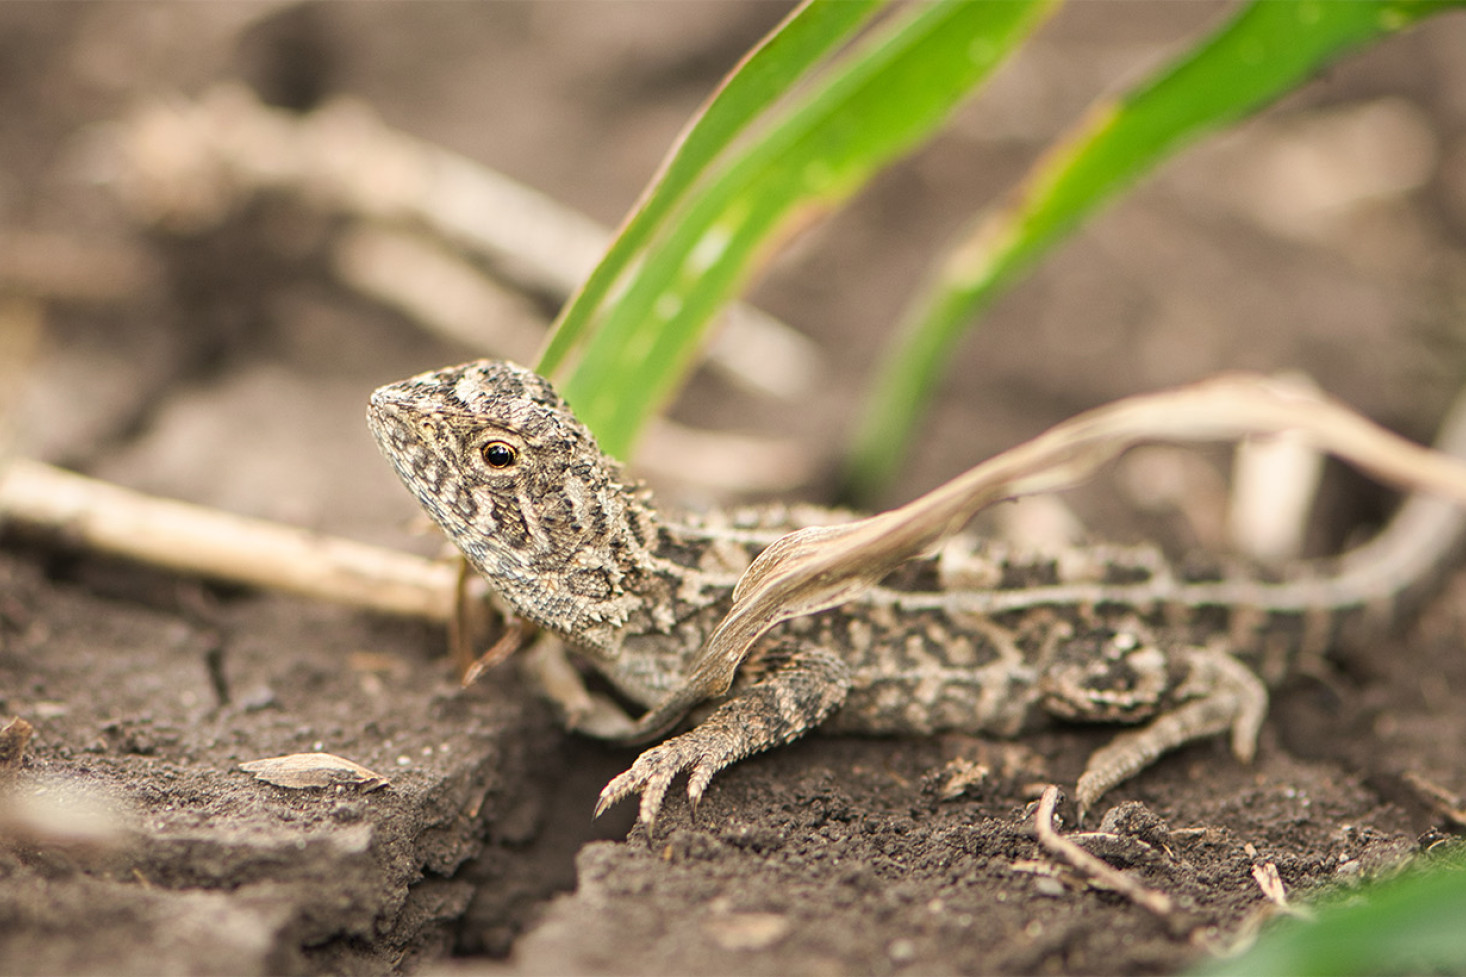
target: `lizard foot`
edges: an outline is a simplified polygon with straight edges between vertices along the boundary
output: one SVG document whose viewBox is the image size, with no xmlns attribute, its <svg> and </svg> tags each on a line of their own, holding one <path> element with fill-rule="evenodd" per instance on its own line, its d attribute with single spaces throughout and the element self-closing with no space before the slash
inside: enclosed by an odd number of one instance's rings
<svg viewBox="0 0 1466 977">
<path fill-rule="evenodd" d="M 772 674 L 720 705 L 710 716 L 693 729 L 644 751 L 629 770 L 612 780 L 601 793 L 596 810 L 597 817 L 620 799 L 641 792 L 639 819 L 650 835 L 665 796 L 674 779 L 684 771 L 688 774 L 687 793 L 693 812 L 715 773 L 742 758 L 791 741 L 821 722 L 842 703 L 850 683 L 848 666 L 836 655 L 817 646 L 796 649 Z"/>
<path fill-rule="evenodd" d="M 600 793 L 594 816 L 599 817 L 614 804 L 634 793 L 641 793 L 639 819 L 650 836 L 666 794 L 675 778 L 684 771 L 688 772 L 687 795 L 694 814 L 705 789 L 716 772 L 739 758 L 741 753 L 726 743 L 720 744 L 700 728 L 650 748 L 641 754 L 630 769 L 613 779 Z"/>
</svg>

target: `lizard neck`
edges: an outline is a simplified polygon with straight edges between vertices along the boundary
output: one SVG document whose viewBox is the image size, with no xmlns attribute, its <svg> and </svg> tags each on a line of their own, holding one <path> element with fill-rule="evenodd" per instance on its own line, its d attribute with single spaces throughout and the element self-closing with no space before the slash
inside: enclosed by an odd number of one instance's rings
<svg viewBox="0 0 1466 977">
<path fill-rule="evenodd" d="M 505 560 L 502 547 L 489 546 L 482 538 L 458 539 L 461 550 L 518 614 L 597 657 L 614 660 L 627 636 L 669 630 L 679 617 L 678 594 L 685 582 L 685 570 L 668 556 L 677 552 L 675 537 L 664 525 L 646 489 L 621 483 L 618 465 L 605 458 L 601 464 L 556 484 L 530 488 L 530 496 L 541 500 L 539 506 L 514 507 L 514 513 L 534 513 L 514 528 L 523 533 L 523 541 L 513 550 L 517 559 Z"/>
</svg>

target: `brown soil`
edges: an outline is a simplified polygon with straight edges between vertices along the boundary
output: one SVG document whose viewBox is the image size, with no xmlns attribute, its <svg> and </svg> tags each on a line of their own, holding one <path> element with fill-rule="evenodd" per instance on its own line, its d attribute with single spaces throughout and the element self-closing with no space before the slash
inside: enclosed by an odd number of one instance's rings
<svg viewBox="0 0 1466 977">
<path fill-rule="evenodd" d="M 622 808 L 593 824 L 595 793 L 635 755 L 567 737 L 508 668 L 471 692 L 457 692 L 437 629 L 284 597 L 168 576 L 9 530 L 0 543 L 0 714 L 27 718 L 37 732 L 0 815 L 0 973 L 856 973 L 1177 972 L 1246 931 L 1265 902 L 1252 868 L 1272 861 L 1292 895 L 1381 872 L 1440 838 L 1446 825 L 1409 784 L 1411 774 L 1466 792 L 1465 575 L 1392 638 L 1278 693 L 1254 764 L 1238 764 L 1219 742 L 1185 748 L 1113 793 L 1122 839 L 1107 857 L 1178 902 L 1168 922 L 1056 865 L 1032 839 L 1023 812 L 1042 783 L 1070 784 L 1106 730 L 1062 729 L 1010 745 L 973 739 L 859 740 L 817 736 L 720 774 L 694 820 L 674 799 L 649 845 Z M 19 451 L 151 492 L 426 553 L 436 544 L 408 530 L 413 510 L 360 424 L 365 395 L 377 384 L 480 353 L 436 340 L 334 281 L 322 250 L 334 220 L 287 196 L 263 200 L 202 233 L 142 229 L 118 205 L 93 150 L 100 126 L 144 100 L 195 94 L 219 79 L 244 77 L 275 102 L 303 108 L 343 91 L 365 98 L 393 124 L 489 164 L 609 223 L 617 221 L 696 102 L 785 8 L 766 4 L 483 5 L 0 5 L 0 269 L 6 289 L 42 296 L 47 329 L 14 423 Z M 1346 63 L 1260 119 L 1193 151 L 1066 246 L 1005 300 L 961 352 L 896 495 L 905 498 L 1085 406 L 1232 367 L 1306 369 L 1324 388 L 1409 435 L 1425 438 L 1466 373 L 1459 323 L 1466 287 L 1466 18 L 1451 14 Z M 827 350 L 829 376 L 797 407 L 750 398 L 701 376 L 675 409 L 686 422 L 837 443 L 903 298 L 956 223 L 1001 189 L 1099 92 L 1113 90 L 1219 14 L 1211 4 L 1073 4 L 929 152 L 883 176 L 855 207 L 795 242 L 754 296 Z M 1310 147 L 1341 163 L 1335 187 L 1359 176 L 1330 134 L 1360 121 L 1393 152 L 1336 208 L 1308 210 L 1277 176 Z M 311 749 L 340 754 L 392 778 L 386 789 L 290 791 L 253 781 L 239 762 Z M 1388 501 L 1357 479 L 1335 478 L 1325 491 L 1315 543 L 1335 547 L 1377 521 Z M 1074 500 L 1102 533 L 1190 541 L 1171 516 L 1137 513 L 1119 481 Z M 25 262 L 60 241 L 131 263 L 127 287 Z M 946 764 L 961 757 L 986 763 L 994 773 L 957 800 L 939 799 Z M 86 814 L 77 836 L 60 811 Z"/>
</svg>

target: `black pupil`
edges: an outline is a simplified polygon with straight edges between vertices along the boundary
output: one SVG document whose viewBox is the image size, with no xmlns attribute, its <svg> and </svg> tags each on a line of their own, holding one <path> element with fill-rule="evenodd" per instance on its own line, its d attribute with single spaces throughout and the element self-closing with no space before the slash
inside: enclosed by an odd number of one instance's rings
<svg viewBox="0 0 1466 977">
<path fill-rule="evenodd" d="M 515 452 L 510 446 L 501 442 L 492 442 L 484 448 L 484 458 L 490 466 L 496 468 L 502 468 L 507 467 L 515 461 Z"/>
</svg>

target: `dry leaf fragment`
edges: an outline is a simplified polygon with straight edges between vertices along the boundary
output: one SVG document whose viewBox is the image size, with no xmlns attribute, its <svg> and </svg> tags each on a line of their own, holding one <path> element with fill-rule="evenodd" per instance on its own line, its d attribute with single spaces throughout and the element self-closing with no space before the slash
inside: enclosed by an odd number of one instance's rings
<svg viewBox="0 0 1466 977">
<path fill-rule="evenodd" d="M 944 801 L 956 799 L 966 793 L 969 789 L 985 782 L 991 772 L 989 766 L 959 756 L 948 762 L 941 772 L 947 776 L 939 792 L 939 798 Z"/>
<path fill-rule="evenodd" d="M 259 780 L 278 786 L 291 789 L 325 788 L 335 786 L 357 786 L 361 792 L 370 792 L 390 784 L 389 780 L 369 769 L 344 758 L 324 752 L 311 752 L 261 759 L 240 764 L 240 769 L 253 774 Z"/>
<path fill-rule="evenodd" d="M 1284 884 L 1281 879 L 1275 861 L 1252 865 L 1252 876 L 1265 896 L 1278 912 L 1310 921 L 1314 916 L 1307 908 L 1295 906 L 1289 901 Z"/>
<path fill-rule="evenodd" d="M 34 731 L 33 727 L 25 718 L 17 717 L 0 729 L 0 775 L 6 774 L 18 769 L 22 763 L 26 750 Z"/>
</svg>

